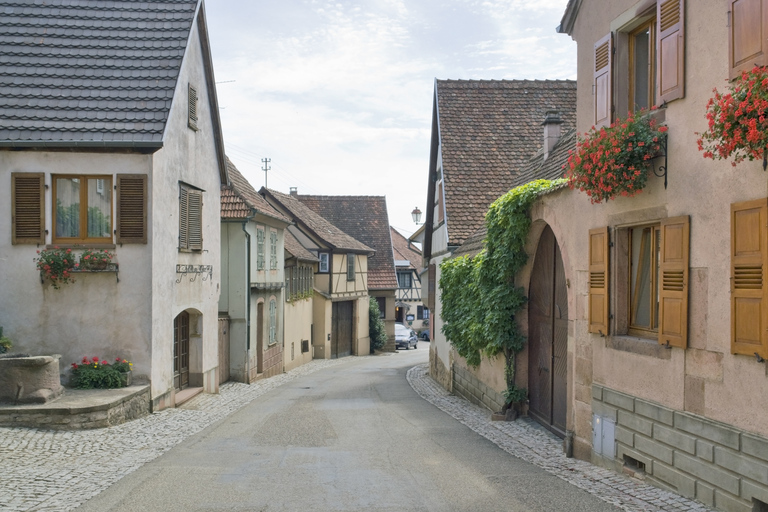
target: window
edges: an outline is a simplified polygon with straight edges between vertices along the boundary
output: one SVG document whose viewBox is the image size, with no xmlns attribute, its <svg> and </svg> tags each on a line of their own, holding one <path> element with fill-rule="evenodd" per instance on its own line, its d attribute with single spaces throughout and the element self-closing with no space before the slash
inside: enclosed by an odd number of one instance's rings
<svg viewBox="0 0 768 512">
<path fill-rule="evenodd" d="M 179 209 L 180 207 L 179 224 L 179 249 L 183 251 L 202 251 L 202 191 L 185 184 L 180 184 Z"/>
<path fill-rule="evenodd" d="M 386 299 L 383 297 L 378 297 L 374 298 L 376 299 L 378 306 L 380 314 L 379 313 L 379 318 L 384 319 L 386 316 Z"/>
<path fill-rule="evenodd" d="M 320 253 L 319 256 L 319 267 L 318 272 L 323 273 L 327 273 L 329 270 L 329 254 L 327 253 Z"/>
<path fill-rule="evenodd" d="M 54 226 L 53 241 L 61 243 L 112 243 L 112 212 L 111 177 L 97 177 L 77 175 L 52 175 L 53 189 L 52 195 L 54 204 L 53 213 L 53 222 Z M 103 179 L 102 191 L 106 187 L 109 193 L 97 193 L 97 183 Z"/>
<path fill-rule="evenodd" d="M 269 309 L 269 345 L 275 344 L 277 341 L 277 306 L 274 298 L 270 300 Z"/>
<path fill-rule="evenodd" d="M 260 271 L 265 269 L 265 233 L 263 229 L 257 229 L 257 270 Z"/>
<path fill-rule="evenodd" d="M 629 326 L 631 334 L 640 334 L 658 331 L 658 322 L 659 296 L 658 294 L 659 282 L 658 268 L 660 245 L 660 229 L 659 225 L 628 229 L 630 251 L 629 266 L 630 283 L 629 290 Z"/>
<path fill-rule="evenodd" d="M 355 254 L 347 254 L 347 281 L 355 281 Z"/>
<path fill-rule="evenodd" d="M 277 254 L 278 240 L 278 236 L 276 231 L 270 231 L 270 270 L 274 270 L 278 268 L 278 259 Z"/>
<path fill-rule="evenodd" d="M 410 272 L 397 272 L 398 286 L 401 288 L 406 288 L 410 289 L 412 286 L 412 277 Z"/>
<path fill-rule="evenodd" d="M 687 342 L 689 248 L 689 218 L 684 216 L 660 220 L 659 224 L 624 227 L 615 229 L 616 247 L 615 254 L 617 275 L 614 283 L 610 283 L 609 266 L 609 233 L 607 228 L 589 230 L 589 297 L 588 302 L 589 332 L 607 336 L 609 332 L 609 285 L 615 288 L 615 333 L 657 338 L 659 344 L 686 349 Z"/>
<path fill-rule="evenodd" d="M 419 320 L 425 320 L 429 319 L 429 309 L 423 306 L 419 305 L 418 307 L 417 305 L 417 314 L 416 318 Z"/>
<path fill-rule="evenodd" d="M 634 112 L 641 109 L 648 109 L 655 104 L 655 34 L 656 20 L 652 19 L 640 26 L 629 34 L 629 67 L 630 71 L 629 80 L 629 102 L 630 110 Z"/>
<path fill-rule="evenodd" d="M 652 9 L 640 12 L 614 33 L 609 33 L 594 44 L 594 66 L 593 85 L 595 126 L 607 126 L 615 119 L 615 115 L 668 102 L 684 96 L 684 0 L 658 0 Z"/>
<path fill-rule="evenodd" d="M 198 129 L 197 123 L 198 119 L 197 111 L 198 103 L 198 97 L 196 88 L 189 84 L 188 87 L 188 126 L 193 130 L 197 131 Z"/>
</svg>

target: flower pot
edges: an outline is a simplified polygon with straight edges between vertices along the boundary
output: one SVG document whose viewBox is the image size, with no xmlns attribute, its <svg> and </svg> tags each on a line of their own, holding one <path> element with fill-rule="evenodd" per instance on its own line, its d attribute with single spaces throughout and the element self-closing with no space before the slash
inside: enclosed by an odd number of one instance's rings
<svg viewBox="0 0 768 512">
<path fill-rule="evenodd" d="M 121 383 L 122 387 L 127 387 L 131 385 L 132 379 L 132 373 L 133 372 L 130 371 L 126 372 L 122 372 L 120 373 Z"/>
</svg>

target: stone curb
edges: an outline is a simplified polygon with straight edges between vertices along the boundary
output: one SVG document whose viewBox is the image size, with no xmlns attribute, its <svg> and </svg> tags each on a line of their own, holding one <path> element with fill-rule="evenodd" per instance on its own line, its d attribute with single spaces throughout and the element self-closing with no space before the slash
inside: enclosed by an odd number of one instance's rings
<svg viewBox="0 0 768 512">
<path fill-rule="evenodd" d="M 427 363 L 412 367 L 407 373 L 407 381 L 421 397 L 471 429 L 489 440 L 511 455 L 535 465 L 573 485 L 623 510 L 633 512 L 669 511 L 676 512 L 709 512 L 714 510 L 702 504 L 679 495 L 635 480 L 614 471 L 596 466 L 588 462 L 565 457 L 561 440 L 528 418 L 521 418 L 513 422 L 491 422 L 491 413 L 461 398 L 452 395 L 429 376 Z"/>
</svg>

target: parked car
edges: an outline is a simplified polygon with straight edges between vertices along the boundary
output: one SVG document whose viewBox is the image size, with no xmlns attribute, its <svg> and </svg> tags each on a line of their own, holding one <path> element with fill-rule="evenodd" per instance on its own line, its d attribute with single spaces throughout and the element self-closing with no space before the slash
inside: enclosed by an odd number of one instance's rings
<svg viewBox="0 0 768 512">
<path fill-rule="evenodd" d="M 418 338 L 414 330 L 401 323 L 395 323 L 395 338 L 396 348 L 403 348 L 407 350 L 412 346 L 417 349 Z"/>
<path fill-rule="evenodd" d="M 419 334 L 419 338 L 422 340 L 426 341 L 430 341 L 429 330 L 430 329 L 428 329 L 421 331 Z"/>
</svg>

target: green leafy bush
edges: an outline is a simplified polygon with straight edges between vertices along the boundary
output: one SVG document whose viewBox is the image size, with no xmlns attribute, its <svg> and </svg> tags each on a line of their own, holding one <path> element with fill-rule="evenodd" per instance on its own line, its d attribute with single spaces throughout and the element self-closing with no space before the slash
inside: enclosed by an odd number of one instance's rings
<svg viewBox="0 0 768 512">
<path fill-rule="evenodd" d="M 386 331 L 384 322 L 380 317 L 380 311 L 378 301 L 373 297 L 369 297 L 369 332 L 371 347 L 371 351 L 383 348 L 386 343 L 387 339 Z"/>
<path fill-rule="evenodd" d="M 132 363 L 124 359 L 117 358 L 112 365 L 107 361 L 96 357 L 90 358 L 84 356 L 80 363 L 71 363 L 72 381 L 72 386 L 78 389 L 105 389 L 118 388 L 123 386 L 123 381 L 120 374 L 131 370 Z"/>
<path fill-rule="evenodd" d="M 537 180 L 512 190 L 494 202 L 486 215 L 487 234 L 484 249 L 474 257 L 464 256 L 446 260 L 441 263 L 441 276 L 439 284 L 442 295 L 443 332 L 459 354 L 472 366 L 478 366 L 483 356 L 490 358 L 503 355 L 505 359 L 505 378 L 508 389 L 504 392 L 508 404 L 525 399 L 527 390 L 514 386 L 516 355 L 524 348 L 525 340 L 514 317 L 528 301 L 521 287 L 515 285 L 515 276 L 525 265 L 528 258 L 525 247 L 531 223 L 529 206 L 543 194 L 568 182 L 564 179 L 552 180 Z"/>
</svg>

